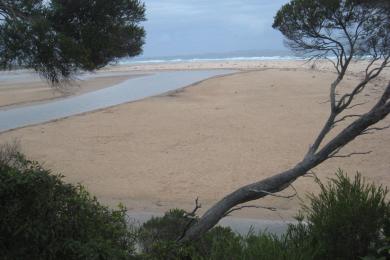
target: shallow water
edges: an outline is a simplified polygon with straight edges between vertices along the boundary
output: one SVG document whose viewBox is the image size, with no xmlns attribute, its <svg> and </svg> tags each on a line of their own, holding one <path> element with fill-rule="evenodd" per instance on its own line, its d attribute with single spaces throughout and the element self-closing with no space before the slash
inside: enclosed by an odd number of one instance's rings
<svg viewBox="0 0 390 260">
<path fill-rule="evenodd" d="M 6 131 L 12 129 L 45 122 L 87 112 L 142 99 L 146 97 L 153 96 L 181 88 L 211 77 L 230 74 L 236 72 L 231 70 L 201 70 L 197 71 L 184 71 L 162 72 L 147 76 L 129 79 L 119 84 L 96 91 L 87 93 L 79 96 L 71 97 L 46 103 L 9 109 L 0 110 L 0 131 Z"/>
</svg>

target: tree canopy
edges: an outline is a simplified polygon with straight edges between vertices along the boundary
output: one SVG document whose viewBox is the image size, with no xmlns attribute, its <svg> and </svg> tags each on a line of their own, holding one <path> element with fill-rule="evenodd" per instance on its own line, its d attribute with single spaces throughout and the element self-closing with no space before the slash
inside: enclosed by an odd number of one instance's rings
<svg viewBox="0 0 390 260">
<path fill-rule="evenodd" d="M 140 23 L 145 20 L 145 5 L 138 0 L 53 0 L 49 1 L 41 0 L 0 0 L 0 68 L 9 69 L 15 66 L 21 66 L 34 69 L 54 84 L 72 76 L 72 74 L 80 70 L 91 71 L 102 67 L 118 58 L 126 56 L 135 56 L 141 53 L 144 42 L 145 32 Z"/>
<path fill-rule="evenodd" d="M 294 0 L 289 3 L 284 5 L 277 13 L 274 20 L 273 27 L 281 32 L 287 39 L 287 45 L 297 52 L 309 53 L 313 57 L 335 57 L 339 59 L 340 66 L 349 61 L 354 57 L 367 55 L 376 58 L 387 58 L 390 54 L 390 2 L 381 0 Z"/>
</svg>

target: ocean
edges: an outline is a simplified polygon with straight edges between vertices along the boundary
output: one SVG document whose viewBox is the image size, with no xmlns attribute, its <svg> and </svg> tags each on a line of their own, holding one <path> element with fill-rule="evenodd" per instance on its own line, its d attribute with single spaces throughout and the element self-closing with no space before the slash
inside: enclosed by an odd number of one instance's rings
<svg viewBox="0 0 390 260">
<path fill-rule="evenodd" d="M 120 59 L 117 63 L 121 65 L 132 64 L 159 63 L 203 62 L 220 61 L 256 61 L 279 60 L 303 60 L 307 58 L 297 55 L 287 50 L 264 50 L 262 51 L 239 51 L 223 53 L 214 53 L 191 55 L 162 56 L 143 56 L 132 58 L 126 58 Z"/>
</svg>

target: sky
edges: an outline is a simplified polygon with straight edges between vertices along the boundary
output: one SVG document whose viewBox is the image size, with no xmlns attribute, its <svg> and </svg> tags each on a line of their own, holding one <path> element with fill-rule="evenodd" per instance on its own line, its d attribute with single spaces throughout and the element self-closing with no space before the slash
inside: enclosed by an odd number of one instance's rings
<svg viewBox="0 0 390 260">
<path fill-rule="evenodd" d="M 236 51 L 259 50 L 285 50 L 282 34 L 272 28 L 273 18 L 281 6 L 289 0 L 144 0 L 146 7 L 147 20 L 144 24 L 147 34 L 143 57 L 150 57 L 203 54 L 210 53 L 220 53 Z"/>
</svg>

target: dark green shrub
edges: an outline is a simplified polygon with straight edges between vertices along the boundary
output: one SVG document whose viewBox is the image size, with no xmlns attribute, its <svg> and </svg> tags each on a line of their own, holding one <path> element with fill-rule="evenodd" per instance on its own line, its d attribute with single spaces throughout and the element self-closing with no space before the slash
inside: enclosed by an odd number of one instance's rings
<svg viewBox="0 0 390 260">
<path fill-rule="evenodd" d="M 303 207 L 303 214 L 298 217 L 298 224 L 290 225 L 286 233 L 280 237 L 268 233 L 252 234 L 243 237 L 234 233 L 229 228 L 215 227 L 198 240 L 183 244 L 177 242 L 185 230 L 199 219 L 183 210 L 171 210 L 162 217 L 152 219 L 144 224 L 137 232 L 132 231 L 126 220 L 126 210 L 122 207 L 118 210 L 111 210 L 101 205 L 81 187 L 63 183 L 61 176 L 52 175 L 37 163 L 26 160 L 17 150 L 17 146 L 0 146 L 0 259 L 127 259 L 136 257 L 142 259 L 265 259 L 285 260 L 330 259 L 390 259 L 390 203 L 385 201 L 387 189 L 370 184 L 366 184 L 358 173 L 352 181 L 341 170 L 326 186 L 318 181 L 321 191 L 317 196 L 311 195 L 309 205 Z M 137 243 L 140 252 L 137 256 L 134 248 Z"/>
<path fill-rule="evenodd" d="M 371 243 L 370 252 L 370 254 L 362 258 L 364 260 L 383 260 L 390 259 L 390 206 L 388 206 L 388 208 L 385 218 L 384 216 L 385 221 L 384 226 L 382 232 L 381 232 L 383 236 L 375 243 Z"/>
<path fill-rule="evenodd" d="M 38 164 L 27 160 L 21 154 L 14 153 L 0 164 L 0 259 L 128 259 L 133 255 L 134 245 L 134 238 L 126 222 L 125 209 L 111 210 L 101 205 L 92 197 L 85 190 L 82 186 L 74 186 L 63 182 L 61 176 L 52 175 Z"/>
<path fill-rule="evenodd" d="M 148 259 L 236 259 L 240 257 L 241 251 L 240 237 L 230 230 L 230 228 L 215 227 L 207 233 L 200 239 L 186 244 L 181 244 L 176 242 L 183 234 L 184 231 L 197 219 L 192 217 L 188 213 L 183 210 L 177 209 L 173 209 L 168 212 L 162 217 L 153 218 L 145 223 L 141 228 L 139 234 L 139 244 L 143 253 L 143 258 Z"/>
<path fill-rule="evenodd" d="M 242 259 L 260 259 L 258 260 L 267 259 L 276 259 L 274 260 L 283 259 L 284 254 L 283 249 L 284 249 L 283 244 L 279 237 L 275 235 L 270 234 L 266 233 L 260 233 L 258 234 L 251 234 L 244 238 L 243 238 L 243 246 L 244 244 Z"/>
<path fill-rule="evenodd" d="M 388 226 L 390 205 L 385 200 L 387 193 L 387 189 L 370 184 L 366 184 L 359 173 L 352 180 L 340 170 L 336 175 L 336 179 L 331 179 L 326 186 L 319 182 L 321 193 L 317 196 L 310 195 L 310 205 L 303 208 L 305 212 L 308 224 L 310 242 L 316 250 L 316 259 L 357 259 L 370 253 L 370 248 L 376 245 L 381 245 L 384 243 L 383 239 Z"/>
<path fill-rule="evenodd" d="M 288 228 L 286 233 L 280 236 L 270 233 L 263 232 L 256 234 L 251 233 L 246 236 L 241 238 L 243 246 L 243 256 L 239 259 L 253 259 L 266 260 L 270 259 L 277 260 L 298 260 L 315 259 L 313 256 L 313 250 L 311 247 L 309 238 L 309 232 L 306 224 L 302 222 L 302 216 L 298 220 L 298 224 L 289 224 Z"/>
<path fill-rule="evenodd" d="M 228 260 L 241 259 L 243 254 L 243 249 L 242 240 L 240 236 L 235 233 L 229 228 L 217 226 L 205 234 L 200 240 L 196 241 L 193 245 L 194 249 L 197 253 L 198 259 L 210 259 L 215 260 L 224 259 Z"/>
<path fill-rule="evenodd" d="M 369 255 L 370 259 L 386 259 L 388 255 L 388 244 L 390 221 L 390 205 L 385 200 L 387 189 L 370 184 L 366 184 L 358 173 L 352 181 L 343 173 L 339 170 L 335 179 L 331 179 L 328 184 L 324 185 L 318 181 L 321 191 L 317 196 L 311 195 L 309 205 L 303 207 L 303 213 L 297 219 L 299 224 L 289 225 L 287 232 L 280 237 L 268 233 L 252 234 L 242 237 L 234 233 L 229 229 L 218 227 L 211 230 L 200 239 L 184 245 L 175 242 L 180 236 L 191 220 L 186 212 L 181 210 L 175 210 L 168 212 L 163 218 L 156 218 L 146 223 L 141 230 L 142 245 L 146 253 L 144 257 L 150 259 L 256 259 L 295 260 L 318 259 L 358 259 L 362 256 Z"/>
<path fill-rule="evenodd" d="M 330 180 L 328 184 L 324 186 L 318 179 L 317 181 L 320 186 L 320 192 L 317 196 L 309 195 L 310 203 L 303 207 L 303 215 L 297 216 L 298 224 L 290 225 L 285 235 L 280 238 L 269 234 L 252 235 L 244 239 L 244 250 L 243 259 L 352 259 L 359 259 L 363 256 L 369 255 L 377 258 L 366 258 L 370 259 L 389 259 L 390 204 L 386 201 L 387 189 L 370 184 L 366 184 L 359 173 L 352 180 L 341 171 L 336 173 L 336 178 Z"/>
<path fill-rule="evenodd" d="M 173 209 L 168 212 L 162 217 L 154 217 L 150 220 L 144 223 L 141 228 L 139 234 L 139 245 L 144 253 L 148 254 L 154 251 L 160 247 L 166 247 L 168 243 L 177 241 L 183 233 L 185 229 L 190 223 L 191 219 L 184 210 L 177 209 Z"/>
</svg>

